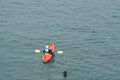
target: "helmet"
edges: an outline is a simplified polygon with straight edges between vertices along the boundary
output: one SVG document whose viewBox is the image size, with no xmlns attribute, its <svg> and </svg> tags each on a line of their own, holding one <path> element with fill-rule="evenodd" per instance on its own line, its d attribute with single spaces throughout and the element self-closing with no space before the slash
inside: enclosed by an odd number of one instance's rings
<svg viewBox="0 0 120 80">
<path fill-rule="evenodd" d="M 49 49 L 45 49 L 45 52 L 48 53 L 49 51 Z"/>
</svg>

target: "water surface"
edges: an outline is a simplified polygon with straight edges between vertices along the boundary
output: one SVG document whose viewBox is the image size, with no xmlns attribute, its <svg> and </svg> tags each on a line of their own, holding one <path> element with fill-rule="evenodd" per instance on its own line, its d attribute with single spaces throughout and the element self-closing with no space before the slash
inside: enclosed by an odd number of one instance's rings
<svg viewBox="0 0 120 80">
<path fill-rule="evenodd" d="M 67 80 L 120 80 L 120 22 L 120 0 L 76 0 L 72 1 L 64 0 L 10 0 L 0 0 L 0 57 L 0 80 L 66 80 L 63 77 L 63 72 L 67 69 L 68 75 Z M 43 50 L 45 45 L 51 42 L 54 42 L 56 47 L 56 51 L 60 49 L 64 51 L 64 53 L 60 55 L 61 54 L 55 54 L 55 61 L 47 64 L 43 64 L 41 58 L 38 60 L 34 60 L 34 56 L 42 56 L 34 52 L 35 49 L 39 49 Z"/>
</svg>

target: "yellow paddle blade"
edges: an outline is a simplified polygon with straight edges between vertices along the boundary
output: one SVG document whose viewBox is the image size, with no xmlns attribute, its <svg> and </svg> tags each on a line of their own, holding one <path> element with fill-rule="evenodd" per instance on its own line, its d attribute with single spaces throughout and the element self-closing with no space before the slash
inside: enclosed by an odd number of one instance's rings
<svg viewBox="0 0 120 80">
<path fill-rule="evenodd" d="M 48 45 L 46 45 L 45 48 L 48 48 Z"/>
<path fill-rule="evenodd" d="M 63 54 L 63 51 L 57 51 L 58 54 Z"/>
<path fill-rule="evenodd" d="M 36 53 L 40 53 L 40 50 L 36 49 L 35 51 Z"/>
<path fill-rule="evenodd" d="M 40 56 L 35 56 L 34 60 L 35 59 L 36 60 L 40 60 Z"/>
</svg>

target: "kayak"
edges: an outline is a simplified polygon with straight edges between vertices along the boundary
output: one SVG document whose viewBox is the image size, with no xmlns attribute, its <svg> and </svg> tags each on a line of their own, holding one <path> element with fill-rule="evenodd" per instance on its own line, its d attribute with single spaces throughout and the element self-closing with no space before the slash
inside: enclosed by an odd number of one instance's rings
<svg viewBox="0 0 120 80">
<path fill-rule="evenodd" d="M 50 43 L 48 46 L 48 50 L 49 48 L 51 50 L 53 54 L 47 53 L 43 53 L 42 58 L 43 62 L 46 62 L 44 63 L 48 62 L 53 58 L 55 50 L 55 46 L 54 43 Z"/>
</svg>

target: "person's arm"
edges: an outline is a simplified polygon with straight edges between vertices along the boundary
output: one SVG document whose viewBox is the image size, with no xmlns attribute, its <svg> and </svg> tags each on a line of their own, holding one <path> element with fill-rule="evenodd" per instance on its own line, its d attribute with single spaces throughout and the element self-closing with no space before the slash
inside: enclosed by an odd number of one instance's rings
<svg viewBox="0 0 120 80">
<path fill-rule="evenodd" d="M 48 50 L 50 51 L 48 52 L 52 54 L 52 50 Z"/>
<path fill-rule="evenodd" d="M 45 50 L 43 50 L 43 53 L 45 53 Z"/>
</svg>

